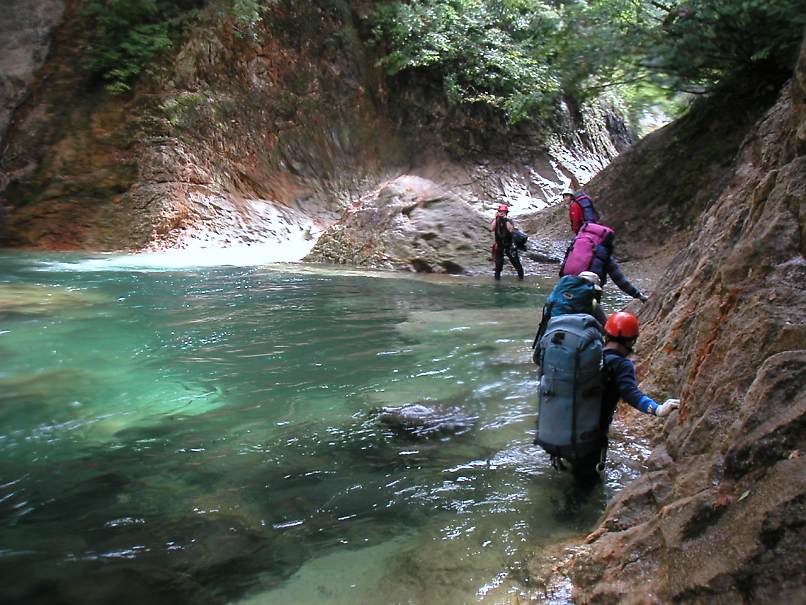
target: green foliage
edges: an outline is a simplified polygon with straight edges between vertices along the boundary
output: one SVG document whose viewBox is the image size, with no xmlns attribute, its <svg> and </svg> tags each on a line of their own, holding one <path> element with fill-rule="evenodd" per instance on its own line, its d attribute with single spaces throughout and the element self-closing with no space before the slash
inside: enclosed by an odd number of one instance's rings
<svg viewBox="0 0 806 605">
<path fill-rule="evenodd" d="M 186 126 L 195 112 L 206 102 L 206 95 L 200 92 L 183 92 L 176 96 L 165 99 L 160 105 L 160 109 L 165 119 L 172 128 L 180 128 Z"/>
<path fill-rule="evenodd" d="M 278 0 L 229 0 L 231 3 L 228 10 L 234 21 L 233 26 L 237 34 L 241 37 L 253 40 L 257 40 L 257 29 L 263 14 L 271 4 L 275 4 Z"/>
<path fill-rule="evenodd" d="M 105 81 L 107 89 L 113 92 L 123 92 L 130 89 L 131 84 L 141 73 L 149 72 L 156 57 L 172 47 L 172 30 L 181 8 L 178 4 L 167 0 L 100 0 L 89 3 L 83 12 L 95 28 L 94 42 L 88 51 L 86 63 L 90 69 Z"/>
<path fill-rule="evenodd" d="M 781 72 L 789 69 L 806 25 L 806 9 L 801 0 L 691 0 L 681 5 L 670 0 L 400 0 L 383 3 L 376 11 L 374 37 L 388 51 L 380 62 L 391 76 L 406 71 L 426 71 L 440 79 L 448 99 L 454 103 L 483 103 L 504 111 L 512 121 L 535 115 L 548 116 L 560 93 L 582 102 L 609 89 L 624 95 L 634 115 L 640 114 L 640 107 L 664 105 L 671 112 L 682 107 L 680 92 L 708 92 L 721 80 L 738 73 L 752 74 L 754 78 L 778 77 Z"/>
<path fill-rule="evenodd" d="M 707 89 L 720 80 L 734 73 L 753 73 L 762 78 L 764 72 L 789 71 L 806 25 L 806 5 L 800 0 L 692 0 L 684 4 L 668 7 L 660 23 L 654 23 L 647 34 L 646 51 L 639 61 L 640 66 L 653 72 L 668 74 L 676 88 Z"/>
<path fill-rule="evenodd" d="M 644 80 L 616 86 L 609 90 L 606 94 L 612 104 L 620 109 L 628 125 L 641 137 L 684 112 L 692 100 L 692 95 L 687 93 L 671 91 L 667 88 L 660 87 L 649 80 Z"/>
<path fill-rule="evenodd" d="M 257 27 L 266 8 L 277 0 L 92 0 L 84 7 L 83 14 L 92 28 L 93 41 L 87 52 L 86 64 L 90 70 L 105 81 L 107 90 L 117 93 L 128 91 L 136 79 L 144 74 L 153 74 L 158 59 L 176 45 L 177 40 L 187 26 L 202 20 L 202 9 L 209 4 L 214 10 L 207 13 L 229 22 L 239 36 L 256 39 Z"/>
<path fill-rule="evenodd" d="M 414 0 L 409 3 L 394 2 L 381 6 L 376 13 L 374 33 L 375 40 L 386 44 L 390 51 L 380 62 L 389 75 L 394 75 L 406 70 L 429 70 L 440 75 L 446 97 L 453 103 L 481 103 L 500 109 L 514 122 L 535 110 L 548 111 L 561 91 L 559 81 L 550 69 L 547 57 L 536 42 L 542 34 L 551 32 L 555 11 L 536 0 Z"/>
</svg>

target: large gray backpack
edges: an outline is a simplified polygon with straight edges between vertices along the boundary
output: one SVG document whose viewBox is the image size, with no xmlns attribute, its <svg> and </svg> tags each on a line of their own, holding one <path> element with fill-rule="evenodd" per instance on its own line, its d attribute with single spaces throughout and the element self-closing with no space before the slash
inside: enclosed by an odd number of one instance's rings
<svg viewBox="0 0 806 605">
<path fill-rule="evenodd" d="M 538 423 L 536 443 L 554 457 L 574 460 L 596 453 L 603 445 L 600 423 L 603 388 L 601 375 L 603 342 L 598 322 L 592 316 L 585 314 L 566 314 L 551 318 L 539 343 L 540 368 Z"/>
</svg>

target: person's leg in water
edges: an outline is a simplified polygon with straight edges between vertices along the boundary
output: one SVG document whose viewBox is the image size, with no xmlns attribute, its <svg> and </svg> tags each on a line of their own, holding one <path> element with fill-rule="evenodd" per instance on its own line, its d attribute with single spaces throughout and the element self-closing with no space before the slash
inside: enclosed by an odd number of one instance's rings
<svg viewBox="0 0 806 605">
<path fill-rule="evenodd" d="M 598 452 L 584 458 L 573 461 L 565 461 L 565 470 L 569 471 L 571 476 L 563 489 L 562 496 L 555 501 L 554 517 L 559 521 L 565 523 L 574 522 L 592 499 L 596 499 L 602 493 L 600 475 L 596 469 L 599 459 Z"/>
<path fill-rule="evenodd" d="M 574 462 L 572 466 L 572 474 L 574 479 L 575 495 L 579 498 L 586 498 L 590 493 L 601 481 L 607 454 L 608 444 L 608 440 L 605 436 L 599 450 L 584 457 Z"/>
<path fill-rule="evenodd" d="M 596 469 L 599 459 L 599 454 L 593 454 L 587 457 L 571 462 L 571 469 L 572 480 L 564 493 L 563 513 L 566 518 L 573 518 L 577 516 L 584 505 L 590 501 L 601 482 L 600 474 Z"/>
<path fill-rule="evenodd" d="M 578 460 L 572 461 L 572 467 L 571 469 L 574 480 L 574 484 L 578 486 L 581 490 L 588 490 L 597 484 L 601 479 L 600 474 L 597 469 L 600 459 L 600 454 L 596 452 Z"/>
<path fill-rule="evenodd" d="M 511 247 L 506 249 L 506 254 L 510 262 L 517 272 L 519 281 L 524 279 L 524 271 L 521 263 L 519 258 L 519 254 L 517 248 Z"/>
<path fill-rule="evenodd" d="M 497 245 L 494 250 L 495 273 L 494 276 L 495 280 L 500 280 L 501 274 L 503 268 L 504 260 L 504 251 L 501 247 Z"/>
</svg>

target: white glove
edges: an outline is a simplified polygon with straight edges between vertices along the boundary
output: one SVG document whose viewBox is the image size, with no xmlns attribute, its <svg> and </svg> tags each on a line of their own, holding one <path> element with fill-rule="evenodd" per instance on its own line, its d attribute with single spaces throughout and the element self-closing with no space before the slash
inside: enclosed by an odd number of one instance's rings
<svg viewBox="0 0 806 605">
<path fill-rule="evenodd" d="M 666 416 L 679 407 L 680 403 L 680 399 L 667 399 L 662 405 L 658 406 L 655 410 L 655 415 L 661 417 Z"/>
</svg>

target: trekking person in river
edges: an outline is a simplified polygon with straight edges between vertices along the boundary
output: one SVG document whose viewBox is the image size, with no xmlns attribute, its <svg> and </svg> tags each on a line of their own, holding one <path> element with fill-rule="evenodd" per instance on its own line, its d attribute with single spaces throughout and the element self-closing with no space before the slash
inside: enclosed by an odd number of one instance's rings
<svg viewBox="0 0 806 605">
<path fill-rule="evenodd" d="M 495 243 L 493 247 L 493 256 L 495 264 L 495 280 L 500 280 L 501 272 L 503 268 L 505 254 L 508 259 L 517 272 L 519 281 L 524 279 L 524 271 L 519 256 L 518 250 L 513 241 L 513 236 L 515 229 L 513 222 L 508 217 L 509 207 L 505 204 L 499 204 L 496 216 L 491 222 L 489 226 L 490 231 L 494 233 L 495 239 Z"/>
<path fill-rule="evenodd" d="M 631 313 L 617 312 L 610 316 L 604 326 L 604 345 L 599 324 L 588 314 L 569 314 L 552 318 L 539 345 L 541 372 L 539 384 L 539 410 L 535 442 L 551 455 L 552 467 L 564 469 L 563 459 L 571 463 L 573 475 L 580 485 L 594 485 L 598 480 L 598 471 L 603 470 L 608 444 L 608 433 L 619 399 L 645 413 L 664 417 L 679 406 L 679 399 L 667 399 L 661 406 L 638 388 L 634 363 L 629 360 L 639 333 L 639 320 Z"/>
<path fill-rule="evenodd" d="M 568 204 L 570 222 L 572 231 L 576 235 L 584 223 L 598 223 L 600 219 L 598 211 L 594 207 L 593 200 L 585 192 L 581 192 L 574 193 L 570 191 L 566 191 L 562 195 L 563 200 Z"/>
<path fill-rule="evenodd" d="M 593 223 L 584 223 L 579 232 L 567 250 L 559 272 L 560 276 L 571 275 L 578 275 L 585 271 L 592 272 L 599 276 L 602 287 L 606 284 L 609 275 L 618 288 L 630 296 L 644 302 L 648 301 L 648 297 L 632 284 L 624 275 L 613 253 L 614 248 L 615 232 L 609 227 Z"/>
<path fill-rule="evenodd" d="M 619 400 L 623 400 L 636 409 L 647 414 L 664 417 L 679 407 L 680 399 L 667 399 L 663 404 L 659 404 L 638 388 L 634 363 L 628 357 L 632 352 L 639 333 L 639 322 L 635 316 L 626 312 L 618 312 L 611 315 L 605 325 L 605 344 L 603 350 L 603 388 L 600 426 L 602 445 L 598 455 L 580 459 L 573 464 L 573 475 L 582 482 L 598 480 L 598 471 L 603 469 L 608 441 L 607 437 Z"/>
</svg>

